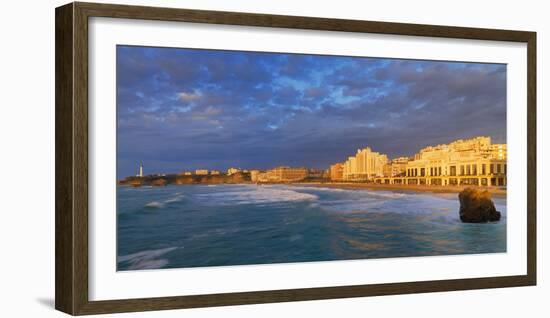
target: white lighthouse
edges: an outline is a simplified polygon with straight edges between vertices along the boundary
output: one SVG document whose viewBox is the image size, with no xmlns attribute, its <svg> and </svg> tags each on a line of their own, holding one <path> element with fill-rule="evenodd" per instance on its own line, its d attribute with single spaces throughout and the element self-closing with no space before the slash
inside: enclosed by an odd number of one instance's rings
<svg viewBox="0 0 550 318">
<path fill-rule="evenodd" d="M 138 178 L 139 177 L 143 177 L 143 164 L 141 161 L 139 168 Z"/>
</svg>

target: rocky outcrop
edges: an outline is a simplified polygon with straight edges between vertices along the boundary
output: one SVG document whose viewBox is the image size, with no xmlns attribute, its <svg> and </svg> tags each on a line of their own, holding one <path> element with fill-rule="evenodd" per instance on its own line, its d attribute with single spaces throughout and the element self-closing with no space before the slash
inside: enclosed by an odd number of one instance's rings
<svg viewBox="0 0 550 318">
<path fill-rule="evenodd" d="M 156 186 L 162 186 L 170 184 L 182 185 L 191 184 L 225 184 L 250 183 L 250 174 L 241 172 L 230 175 L 221 174 L 219 175 L 185 175 L 181 174 L 177 175 L 150 176 L 138 177 L 131 176 L 119 181 L 119 184 L 124 185 L 128 185 L 136 187 L 147 185 Z"/>
<path fill-rule="evenodd" d="M 244 183 L 249 182 L 251 181 L 250 176 L 251 175 L 246 173 L 240 172 L 238 172 L 226 177 L 226 183 Z"/>
<path fill-rule="evenodd" d="M 150 182 L 152 186 L 165 186 L 167 184 L 167 180 L 162 178 L 157 178 L 159 179 L 155 179 Z"/>
<path fill-rule="evenodd" d="M 459 193 L 460 208 L 459 212 L 461 221 L 467 223 L 482 223 L 498 221 L 501 217 L 501 213 L 497 211 L 491 198 L 491 194 L 486 190 L 482 190 L 471 188 L 467 188 Z"/>
<path fill-rule="evenodd" d="M 134 177 L 128 177 L 124 179 L 119 181 L 118 183 L 121 185 L 128 185 L 134 187 L 140 187 L 142 184 L 142 178 Z"/>
<path fill-rule="evenodd" d="M 194 176 L 188 175 L 179 175 L 175 177 L 175 179 L 174 183 L 178 185 L 192 184 L 196 183 L 196 182 L 193 177 Z"/>
</svg>

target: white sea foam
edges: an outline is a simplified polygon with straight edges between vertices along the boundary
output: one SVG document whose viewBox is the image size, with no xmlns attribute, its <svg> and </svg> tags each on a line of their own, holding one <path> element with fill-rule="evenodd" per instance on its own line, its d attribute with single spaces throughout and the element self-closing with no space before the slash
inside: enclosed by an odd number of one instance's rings
<svg viewBox="0 0 550 318">
<path fill-rule="evenodd" d="M 329 201 L 324 204 L 320 205 L 321 208 L 326 210 L 340 212 L 357 212 L 364 211 L 362 212 L 374 211 L 378 210 L 384 203 L 383 201 L 370 199 L 370 200 L 353 199 L 351 200 L 337 200 Z"/>
<path fill-rule="evenodd" d="M 344 192 L 355 191 L 353 190 L 344 189 L 327 187 L 307 186 L 292 186 L 292 189 L 302 190 L 315 191 L 334 192 Z"/>
<path fill-rule="evenodd" d="M 163 201 L 153 201 L 146 204 L 145 203 L 145 207 L 150 208 L 161 208 L 165 207 L 166 204 L 174 203 L 182 201 L 184 197 L 184 195 L 180 193 L 176 193 L 175 196 L 174 196 Z"/>
<path fill-rule="evenodd" d="M 184 195 L 180 194 L 176 194 L 175 196 L 164 201 L 164 203 L 173 203 L 182 201 L 184 197 Z"/>
<path fill-rule="evenodd" d="M 328 211 L 339 213 L 391 213 L 425 215 L 436 214 L 445 217 L 455 218 L 459 207 L 458 200 L 430 193 L 408 193 L 388 191 L 372 191 L 364 189 L 341 189 L 309 187 L 304 186 L 268 185 L 259 186 L 251 185 L 234 185 L 230 186 L 221 186 L 212 192 L 196 194 L 195 198 L 203 204 L 214 205 L 227 205 L 254 204 L 258 206 L 268 206 L 279 203 L 299 201 L 308 202 L 308 208 L 318 208 Z"/>
<path fill-rule="evenodd" d="M 370 192 L 369 193 L 369 194 L 376 197 L 377 196 L 383 198 L 388 198 L 392 199 L 399 198 L 403 198 L 410 195 L 408 194 L 396 192 L 376 191 L 377 192 L 374 191 Z"/>
<path fill-rule="evenodd" d="M 441 207 L 445 208 L 444 214 L 450 213 L 449 211 L 454 211 L 458 203 L 447 199 L 427 194 L 413 194 L 385 191 L 368 191 L 362 190 L 360 191 L 346 194 L 332 199 L 328 199 L 320 204 L 321 208 L 331 211 L 348 213 L 363 212 L 393 213 L 408 214 L 430 214 L 436 210 L 441 211 Z"/>
<path fill-rule="evenodd" d="M 288 189 L 284 189 L 268 186 L 240 186 L 224 191 L 212 193 L 198 194 L 196 195 L 206 204 L 224 205 L 239 204 L 261 204 L 281 202 L 302 201 L 311 201 L 319 199 L 315 194 L 304 193 Z"/>
<path fill-rule="evenodd" d="M 158 258 L 178 248 L 176 247 L 171 247 L 167 248 L 153 250 L 148 250 L 135 253 L 118 257 L 118 262 L 129 262 L 130 266 L 129 265 L 128 270 L 150 269 L 154 269 L 161 268 L 167 264 L 168 264 L 168 260 Z"/>
<path fill-rule="evenodd" d="M 160 208 L 164 207 L 164 203 L 162 202 L 157 201 L 153 201 L 148 203 L 144 206 L 146 207 L 151 208 Z"/>
<path fill-rule="evenodd" d="M 373 198 L 374 199 L 392 199 L 403 198 L 414 195 L 416 194 L 409 194 L 400 192 L 386 191 L 373 190 L 363 189 L 347 189 L 324 187 L 319 187 L 297 186 L 292 186 L 292 188 L 300 191 L 317 192 L 331 193 L 340 194 L 344 197 L 354 198 L 353 200 L 369 198 L 371 202 Z"/>
</svg>

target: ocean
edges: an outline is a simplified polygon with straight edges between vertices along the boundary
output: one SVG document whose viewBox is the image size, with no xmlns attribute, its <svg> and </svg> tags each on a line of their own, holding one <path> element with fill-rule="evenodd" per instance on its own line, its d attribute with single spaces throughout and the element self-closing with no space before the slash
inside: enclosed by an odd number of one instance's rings
<svg viewBox="0 0 550 318">
<path fill-rule="evenodd" d="M 497 209 L 503 215 L 499 222 L 483 224 L 462 223 L 459 218 L 459 204 L 457 194 L 442 194 L 395 191 L 347 190 L 331 188 L 278 185 L 171 185 L 164 187 L 139 187 L 119 186 L 117 196 L 117 271 L 150 269 L 321 261 L 489 253 L 506 253 L 506 198 L 493 198 Z"/>
</svg>

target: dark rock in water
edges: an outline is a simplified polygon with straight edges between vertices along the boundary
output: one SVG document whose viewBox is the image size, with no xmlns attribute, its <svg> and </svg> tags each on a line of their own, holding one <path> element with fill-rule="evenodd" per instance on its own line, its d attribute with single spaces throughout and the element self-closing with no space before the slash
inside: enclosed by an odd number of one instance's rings
<svg viewBox="0 0 550 318">
<path fill-rule="evenodd" d="M 500 220 L 501 212 L 497 211 L 491 198 L 491 194 L 486 190 L 480 190 L 472 188 L 467 188 L 459 193 L 460 209 L 459 213 L 461 221 L 467 223 L 482 223 L 496 221 Z"/>
</svg>

